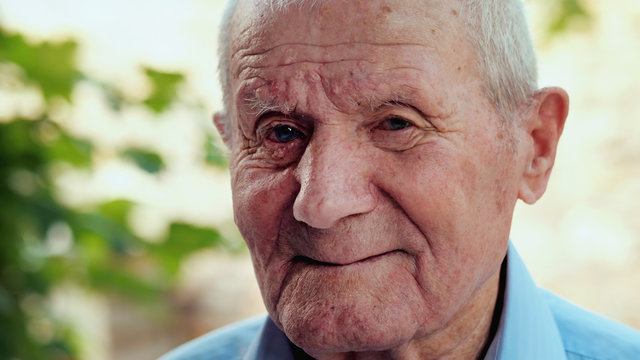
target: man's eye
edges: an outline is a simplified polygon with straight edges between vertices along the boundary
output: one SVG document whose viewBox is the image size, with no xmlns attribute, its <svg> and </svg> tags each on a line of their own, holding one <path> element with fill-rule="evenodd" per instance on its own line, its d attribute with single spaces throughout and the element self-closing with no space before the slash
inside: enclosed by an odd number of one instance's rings
<svg viewBox="0 0 640 360">
<path fill-rule="evenodd" d="M 281 143 L 287 143 L 297 139 L 305 139 L 305 134 L 293 127 L 288 125 L 279 125 L 272 128 L 271 133 L 269 136 L 270 140 Z"/>
<path fill-rule="evenodd" d="M 391 117 L 386 119 L 382 122 L 380 126 L 383 130 L 394 131 L 400 130 L 404 129 L 413 125 L 412 123 L 408 121 L 401 118 L 395 117 Z"/>
</svg>

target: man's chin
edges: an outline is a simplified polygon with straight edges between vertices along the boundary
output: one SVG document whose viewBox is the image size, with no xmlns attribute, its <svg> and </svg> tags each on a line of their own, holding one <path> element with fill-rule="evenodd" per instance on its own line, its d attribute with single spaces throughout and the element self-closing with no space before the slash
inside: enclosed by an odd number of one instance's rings
<svg viewBox="0 0 640 360">
<path fill-rule="evenodd" d="M 351 291 L 322 291 L 327 288 L 317 288 L 309 292 L 309 296 L 304 296 L 300 293 L 288 294 L 294 296 L 282 298 L 274 318 L 290 340 L 311 355 L 317 357 L 322 354 L 388 350 L 401 345 L 414 338 L 419 331 L 425 316 L 423 304 L 410 303 L 405 300 L 417 298 L 407 296 L 408 290 L 396 292 L 400 289 L 361 287 L 357 286 L 365 284 L 353 284 Z"/>
<path fill-rule="evenodd" d="M 378 351 L 392 348 L 412 339 L 423 323 L 430 315 L 415 277 L 412 259 L 405 252 L 394 252 L 387 255 L 348 265 L 330 265 L 300 261 L 290 268 L 279 296 L 272 304 L 278 304 L 273 307 L 268 307 L 274 321 L 286 334 L 291 341 L 312 355 L 358 351 Z"/>
<path fill-rule="evenodd" d="M 313 309 L 312 313 L 292 309 L 292 312 L 286 311 L 282 314 L 281 323 L 284 332 L 291 341 L 312 356 L 317 357 L 350 352 L 363 352 L 391 350 L 412 339 L 416 331 L 415 323 L 410 319 L 399 319 L 392 321 L 385 316 L 380 317 L 354 306 L 345 307 L 332 305 L 327 308 Z"/>
</svg>

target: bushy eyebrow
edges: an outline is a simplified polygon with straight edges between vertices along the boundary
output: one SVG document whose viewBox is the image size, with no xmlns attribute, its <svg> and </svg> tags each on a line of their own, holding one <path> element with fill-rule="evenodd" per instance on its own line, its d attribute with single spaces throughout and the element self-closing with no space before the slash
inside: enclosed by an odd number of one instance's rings
<svg viewBox="0 0 640 360">
<path fill-rule="evenodd" d="M 256 117 L 259 117 L 267 113 L 273 112 L 277 112 L 285 114 L 290 114 L 296 107 L 287 103 L 283 103 L 277 102 L 273 99 L 265 100 L 254 97 L 244 97 L 244 102 Z"/>
<path fill-rule="evenodd" d="M 385 107 L 400 105 L 413 108 L 417 110 L 414 106 L 410 105 L 413 101 L 416 89 L 407 85 L 403 85 L 401 89 L 388 94 L 368 96 L 364 96 L 359 99 L 355 98 L 352 100 L 355 107 L 362 109 L 363 108 L 372 113 L 374 113 Z M 242 100 L 250 110 L 252 115 L 259 117 L 267 113 L 281 113 L 287 115 L 293 115 L 296 111 L 296 105 L 285 102 L 280 102 L 275 99 L 261 99 L 254 96 L 246 96 Z"/>
<path fill-rule="evenodd" d="M 395 100 L 387 101 L 383 102 L 380 106 L 376 107 L 372 112 L 377 112 L 387 107 L 395 107 L 399 106 L 407 108 L 412 110 L 419 114 L 423 118 L 427 121 L 430 117 L 428 116 L 421 110 L 417 107 L 411 104 L 411 102 L 398 99 Z"/>
</svg>

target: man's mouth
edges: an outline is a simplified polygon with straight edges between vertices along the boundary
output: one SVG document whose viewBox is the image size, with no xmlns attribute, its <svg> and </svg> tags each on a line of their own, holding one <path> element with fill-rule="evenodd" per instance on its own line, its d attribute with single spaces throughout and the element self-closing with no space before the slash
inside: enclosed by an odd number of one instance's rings
<svg viewBox="0 0 640 360">
<path fill-rule="evenodd" d="M 309 265 L 318 266 L 336 267 L 341 266 L 345 266 L 362 263 L 372 262 L 383 258 L 391 255 L 402 254 L 408 254 L 403 250 L 394 250 L 386 252 L 366 257 L 352 261 L 340 262 L 332 262 L 322 261 L 305 256 L 297 256 L 293 258 L 294 262 L 305 263 Z"/>
</svg>

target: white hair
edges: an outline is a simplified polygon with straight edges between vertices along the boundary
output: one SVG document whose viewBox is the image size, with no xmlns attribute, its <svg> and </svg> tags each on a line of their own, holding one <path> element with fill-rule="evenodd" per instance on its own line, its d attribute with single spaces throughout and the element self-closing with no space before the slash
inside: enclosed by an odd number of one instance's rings
<svg viewBox="0 0 640 360">
<path fill-rule="evenodd" d="M 477 68 L 483 81 L 487 96 L 505 122 L 514 117 L 519 118 L 519 110 L 522 105 L 528 103 L 537 88 L 537 71 L 535 53 L 525 18 L 522 0 L 462 0 L 461 15 L 466 21 L 467 30 L 466 35 L 469 42 L 475 51 Z M 228 0 L 219 31 L 218 54 L 219 58 L 218 71 L 223 93 L 223 101 L 227 110 L 231 109 L 230 81 L 229 74 L 231 25 L 238 0 Z M 281 12 L 292 4 L 315 6 L 319 0 L 269 0 L 269 9 L 274 13 Z"/>
<path fill-rule="evenodd" d="M 534 49 L 528 29 L 521 0 L 464 0 L 461 15 L 467 19 L 467 38 L 475 50 L 477 68 L 483 81 L 487 95 L 505 121 L 511 117 L 516 116 L 520 107 L 529 101 L 537 88 L 537 67 Z"/>
</svg>

